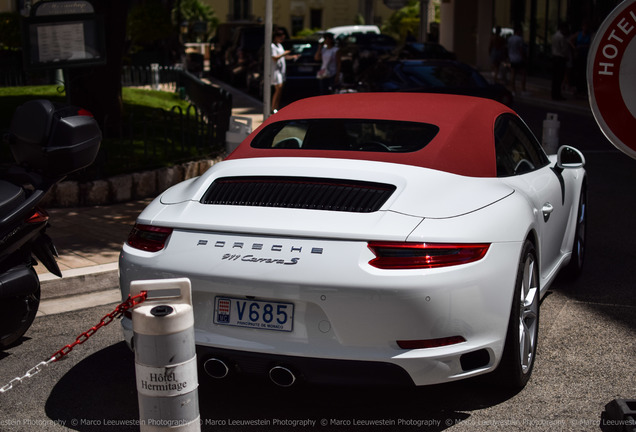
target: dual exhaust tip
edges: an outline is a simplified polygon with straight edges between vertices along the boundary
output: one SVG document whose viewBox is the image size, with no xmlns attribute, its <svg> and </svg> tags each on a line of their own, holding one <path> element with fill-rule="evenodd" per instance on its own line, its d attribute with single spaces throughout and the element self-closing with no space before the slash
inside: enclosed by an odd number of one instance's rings
<svg viewBox="0 0 636 432">
<path fill-rule="evenodd" d="M 289 368 L 278 365 L 271 368 L 268 373 L 269 379 L 275 384 L 281 387 L 290 387 L 294 385 L 297 379 L 294 373 Z M 211 358 L 204 362 L 203 367 L 207 375 L 215 379 L 225 379 L 230 373 L 230 368 L 224 361 L 217 358 Z"/>
</svg>

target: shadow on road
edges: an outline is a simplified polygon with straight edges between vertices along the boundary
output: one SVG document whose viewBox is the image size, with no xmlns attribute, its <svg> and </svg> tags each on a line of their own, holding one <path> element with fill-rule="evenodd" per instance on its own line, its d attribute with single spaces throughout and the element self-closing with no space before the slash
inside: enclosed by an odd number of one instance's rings
<svg viewBox="0 0 636 432">
<path fill-rule="evenodd" d="M 611 319 L 632 329 L 636 329 L 633 310 L 636 305 L 633 282 L 636 277 L 636 268 L 632 263 L 636 262 L 636 250 L 633 246 L 636 241 L 636 232 L 633 228 L 633 216 L 636 211 L 636 196 L 633 192 L 636 181 L 636 162 L 620 152 L 609 152 L 587 154 L 588 192 L 587 229 L 585 261 L 583 271 L 577 280 L 568 282 L 558 279 L 554 286 L 574 301 L 588 303 L 589 307 L 603 312 Z"/>
<path fill-rule="evenodd" d="M 199 393 L 202 430 L 244 430 L 247 421 L 257 421 L 271 430 L 291 430 L 299 426 L 298 420 L 310 420 L 309 425 L 325 430 L 346 430 L 350 427 L 370 426 L 375 430 L 421 430 L 440 431 L 469 418 L 470 414 L 464 412 L 500 404 L 513 396 L 490 387 L 481 380 L 418 388 L 352 388 L 301 385 L 292 389 L 281 389 L 264 380 L 235 379 L 221 383 L 211 381 L 199 372 Z M 137 431 L 138 410 L 134 371 L 134 356 L 123 342 L 104 349 L 84 359 L 60 379 L 49 395 L 45 408 L 48 417 L 78 431 Z"/>
<path fill-rule="evenodd" d="M 106 348 L 86 358 L 75 366 L 61 378 L 52 390 L 45 405 L 46 415 L 53 420 L 59 420 L 71 429 L 83 431 L 119 430 L 123 431 L 139 429 L 137 425 L 129 428 L 106 425 L 107 421 L 138 419 L 138 412 L 133 353 L 127 348 L 126 343 L 122 342 Z"/>
</svg>

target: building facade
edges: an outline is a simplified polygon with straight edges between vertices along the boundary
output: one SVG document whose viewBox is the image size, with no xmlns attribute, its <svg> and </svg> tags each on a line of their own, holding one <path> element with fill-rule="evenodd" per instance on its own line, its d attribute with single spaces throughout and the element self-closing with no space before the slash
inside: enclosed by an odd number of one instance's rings
<svg viewBox="0 0 636 432">
<path fill-rule="evenodd" d="M 385 5 L 383 0 L 273 0 L 272 18 L 274 23 L 287 28 L 292 35 L 296 34 L 303 29 L 323 29 L 343 25 L 352 25 L 363 21 L 367 24 L 376 24 L 380 26 L 394 11 Z M 264 21 L 266 0 L 202 0 L 213 8 L 217 16 L 224 22 L 241 21 Z"/>
<path fill-rule="evenodd" d="M 458 59 L 484 70 L 490 70 L 488 46 L 494 28 L 499 25 L 510 35 L 515 25 L 521 25 L 528 48 L 530 72 L 548 74 L 551 52 L 551 38 L 560 22 L 568 23 L 571 33 L 579 30 L 584 23 L 594 30 L 621 0 L 435 0 L 439 5 L 439 42 L 447 49 L 456 53 Z M 362 17 L 365 23 L 382 26 L 395 11 L 386 5 L 399 5 L 401 1 L 377 0 L 273 0 L 273 22 L 289 29 L 292 35 L 303 29 L 323 29 L 335 26 L 355 24 Z M 203 0 L 213 8 L 222 21 L 255 21 L 264 18 L 266 0 Z M 429 24 L 433 21 L 429 13 Z"/>
<path fill-rule="evenodd" d="M 439 21 L 436 25 L 435 34 L 439 34 L 439 42 L 447 49 L 456 53 L 458 59 L 484 70 L 490 69 L 488 47 L 493 28 L 500 26 L 510 33 L 516 24 L 522 25 L 524 39 L 528 46 L 530 72 L 536 73 L 548 73 L 551 53 L 551 38 L 560 22 L 567 22 L 572 33 L 579 30 L 585 22 L 593 31 L 622 0 L 421 0 L 429 3 L 429 23 L 433 22 L 432 3 L 439 4 Z M 360 23 L 383 25 L 401 4 L 405 4 L 407 0 L 273 0 L 273 22 L 288 29 L 292 36 L 305 29 L 325 29 L 330 27 Z M 201 0 L 212 7 L 221 22 L 264 22 L 266 0 Z M 39 0 L 0 0 L 0 12 L 15 12 Z"/>
<path fill-rule="evenodd" d="M 493 28 L 500 25 L 509 35 L 516 24 L 521 25 L 528 48 L 530 71 L 537 74 L 547 74 L 549 70 L 551 51 L 551 39 L 561 21 L 567 24 L 571 34 L 577 32 L 584 25 L 588 26 L 592 32 L 601 24 L 604 19 L 622 0 L 441 0 L 440 43 L 450 50 L 455 52 L 460 60 L 475 65 L 482 70 L 490 69 L 488 47 Z"/>
</svg>

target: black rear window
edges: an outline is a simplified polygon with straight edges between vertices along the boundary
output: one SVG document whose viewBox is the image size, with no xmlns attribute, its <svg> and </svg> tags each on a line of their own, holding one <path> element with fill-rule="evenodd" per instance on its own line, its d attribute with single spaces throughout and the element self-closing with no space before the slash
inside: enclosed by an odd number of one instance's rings
<svg viewBox="0 0 636 432">
<path fill-rule="evenodd" d="M 252 140 L 251 146 L 255 148 L 318 150 L 333 150 L 404 153 L 420 150 L 430 143 L 440 129 L 436 125 L 424 123 L 360 119 L 314 119 L 310 120 L 297 120 L 273 123 L 266 128 Z"/>
</svg>

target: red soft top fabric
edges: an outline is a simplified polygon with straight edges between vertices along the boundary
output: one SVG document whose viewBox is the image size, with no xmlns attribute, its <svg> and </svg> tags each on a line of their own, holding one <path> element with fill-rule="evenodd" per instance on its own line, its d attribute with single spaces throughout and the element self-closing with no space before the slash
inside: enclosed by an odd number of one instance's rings
<svg viewBox="0 0 636 432">
<path fill-rule="evenodd" d="M 494 134 L 494 122 L 501 113 L 515 113 L 511 109 L 495 101 L 468 96 L 416 93 L 353 93 L 315 97 L 300 100 L 289 105 L 270 117 L 239 146 L 227 159 L 232 160 L 247 158 L 276 157 L 310 157 L 352 159 L 388 162 L 424 167 L 466 176 L 479 177 L 496 177 Z M 340 118 L 409 121 L 433 124 L 439 126 L 439 132 L 431 142 L 420 151 L 405 153 L 284 149 L 266 149 L 252 148 L 250 144 L 253 138 L 261 129 L 274 122 L 301 119 L 321 119 Z"/>
</svg>

